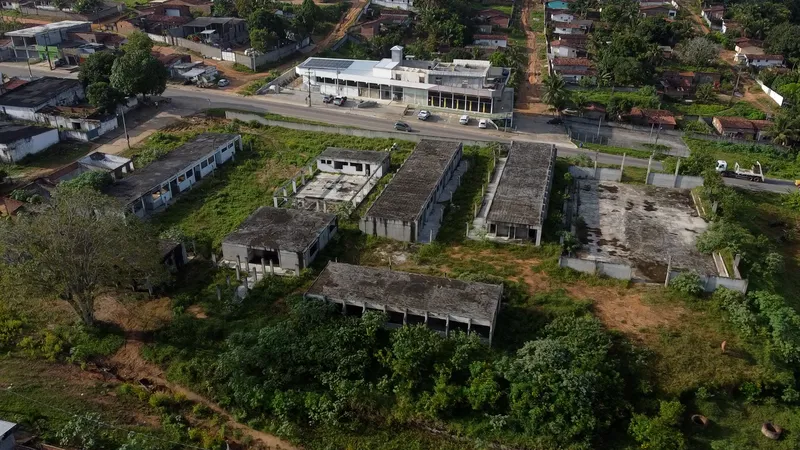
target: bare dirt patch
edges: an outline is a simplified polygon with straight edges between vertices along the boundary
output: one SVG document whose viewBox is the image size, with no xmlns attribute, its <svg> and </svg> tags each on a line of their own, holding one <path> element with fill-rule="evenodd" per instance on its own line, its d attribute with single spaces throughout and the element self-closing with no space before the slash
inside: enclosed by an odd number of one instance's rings
<svg viewBox="0 0 800 450">
<path fill-rule="evenodd" d="M 567 292 L 578 300 L 590 300 L 595 315 L 610 328 L 618 330 L 638 340 L 644 340 L 647 332 L 663 326 L 669 326 L 680 322 L 681 318 L 686 312 L 683 308 L 675 305 L 651 305 L 643 302 L 641 288 L 625 288 L 594 286 L 579 283 L 566 287 Z"/>
<path fill-rule="evenodd" d="M 208 318 L 208 316 L 204 310 L 200 305 L 193 305 L 188 308 L 187 308 L 186 312 L 198 319 L 204 319 Z"/>
</svg>

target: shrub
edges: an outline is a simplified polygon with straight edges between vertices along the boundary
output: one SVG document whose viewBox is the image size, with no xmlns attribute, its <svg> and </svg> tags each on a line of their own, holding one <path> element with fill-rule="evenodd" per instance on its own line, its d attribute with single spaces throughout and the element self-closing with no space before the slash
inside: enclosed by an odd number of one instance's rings
<svg viewBox="0 0 800 450">
<path fill-rule="evenodd" d="M 113 179 L 110 173 L 101 171 L 91 171 L 80 174 L 76 177 L 61 184 L 61 187 L 79 189 L 88 188 L 100 191 L 105 187 L 113 183 Z"/>
<path fill-rule="evenodd" d="M 117 330 L 112 330 L 101 328 L 86 328 L 82 327 L 68 333 L 67 337 L 71 346 L 68 361 L 74 363 L 84 363 L 95 358 L 109 356 L 115 353 L 124 343 L 124 338 L 121 333 L 115 332 Z"/>
<path fill-rule="evenodd" d="M 782 199 L 782 203 L 787 207 L 795 211 L 800 212 L 800 190 L 795 190 L 788 194 L 785 194 Z"/>
<path fill-rule="evenodd" d="M 681 293 L 694 296 L 699 296 L 703 291 L 700 278 L 696 273 L 690 272 L 684 272 L 674 277 L 669 283 L 669 287 L 674 290 Z"/>
<path fill-rule="evenodd" d="M 641 414 L 635 414 L 629 427 L 629 432 L 640 444 L 642 449 L 681 450 L 686 448 L 686 442 L 684 436 L 678 428 L 684 409 L 683 405 L 677 401 L 661 401 L 658 415 L 652 418 Z"/>
<path fill-rule="evenodd" d="M 0 350 L 3 350 L 12 348 L 20 337 L 25 323 L 0 304 Z"/>
<path fill-rule="evenodd" d="M 716 290 L 713 295 L 712 299 L 718 303 L 720 308 L 724 310 L 727 314 L 727 319 L 734 324 L 739 332 L 744 336 L 752 336 L 755 332 L 758 325 L 757 318 L 750 308 L 750 302 L 744 295 L 739 292 L 729 289 L 723 287 Z"/>
<path fill-rule="evenodd" d="M 65 341 L 55 333 L 49 330 L 47 330 L 35 335 L 26 337 L 21 340 L 18 346 L 25 353 L 30 357 L 48 359 L 46 360 L 55 361 L 65 351 L 67 346 Z"/>
<path fill-rule="evenodd" d="M 174 404 L 174 399 L 170 394 L 161 392 L 157 392 L 150 395 L 148 402 L 150 406 L 160 409 L 167 409 L 171 408 Z"/>
</svg>

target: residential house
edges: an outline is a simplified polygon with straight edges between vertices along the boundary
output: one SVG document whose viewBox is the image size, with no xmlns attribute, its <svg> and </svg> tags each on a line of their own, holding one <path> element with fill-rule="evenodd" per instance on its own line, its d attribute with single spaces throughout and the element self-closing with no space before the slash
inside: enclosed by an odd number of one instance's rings
<svg viewBox="0 0 800 450">
<path fill-rule="evenodd" d="M 171 78 L 179 77 L 181 72 L 175 68 L 177 65 L 191 63 L 191 56 L 187 54 L 172 53 L 168 54 L 162 54 L 155 52 L 151 52 L 164 66 L 168 71 Z"/>
<path fill-rule="evenodd" d="M 233 158 L 237 150 L 241 150 L 241 136 L 234 134 L 203 133 L 168 153 L 163 157 L 136 171 L 129 176 L 123 178 L 107 189 L 107 194 L 118 199 L 128 211 L 139 217 L 143 217 L 165 208 L 181 193 L 191 189 L 193 185 L 212 173 L 220 166 Z"/>
<path fill-rule="evenodd" d="M 14 432 L 17 428 L 17 424 L 15 423 L 0 420 L 0 450 L 14 450 L 16 447 Z"/>
<path fill-rule="evenodd" d="M 663 94 L 673 98 L 692 98 L 698 86 L 702 84 L 712 84 L 715 90 L 719 90 L 721 77 L 719 73 L 701 72 L 687 72 L 665 71 L 660 82 Z"/>
<path fill-rule="evenodd" d="M 480 47 L 503 48 L 507 47 L 508 43 L 507 37 L 503 35 L 496 35 L 498 34 L 491 35 L 477 34 L 472 37 L 474 38 L 473 45 Z"/>
<path fill-rule="evenodd" d="M 118 50 L 127 42 L 127 38 L 118 34 L 103 32 L 69 32 L 68 37 L 73 41 L 86 43 L 101 44 L 108 49 L 114 50 Z"/>
<path fill-rule="evenodd" d="M 199 41 L 209 44 L 216 44 L 223 48 L 249 42 L 249 36 L 245 19 L 227 17 L 200 17 L 182 26 L 185 37 L 189 38 L 196 36 Z"/>
<path fill-rule="evenodd" d="M 603 105 L 596 103 L 590 103 L 584 107 L 581 116 L 588 119 L 596 120 L 605 119 L 606 117 L 606 109 Z"/>
<path fill-rule="evenodd" d="M 577 18 L 577 15 L 571 12 L 560 10 L 558 11 L 554 11 L 550 16 L 550 20 L 553 22 L 564 22 L 568 23 L 571 22 Z"/>
<path fill-rule="evenodd" d="M 135 31 L 141 31 L 156 35 L 169 35 L 171 30 L 178 28 L 192 21 L 192 17 L 178 16 L 172 16 L 151 14 L 149 15 L 144 15 L 129 19 L 118 21 L 116 24 L 117 32 L 123 35 L 128 35 Z"/>
<path fill-rule="evenodd" d="M 503 292 L 502 285 L 491 284 L 396 271 L 389 268 L 377 268 L 334 262 L 329 262 L 305 294 L 303 298 L 335 304 L 341 309 L 342 314 L 360 316 L 367 311 L 381 311 L 386 317 L 385 328 L 396 328 L 416 325 L 426 327 L 446 336 L 455 331 L 476 334 L 490 345 L 495 331 Z"/>
<path fill-rule="evenodd" d="M 673 19 L 677 16 L 677 9 L 669 4 L 661 4 L 663 5 L 649 6 L 640 6 L 639 10 L 641 17 L 661 17 Z"/>
<path fill-rule="evenodd" d="M 754 120 L 738 117 L 719 117 L 715 116 L 712 120 L 712 125 L 719 134 L 726 137 L 738 139 L 753 140 L 763 140 L 768 139 L 767 129 L 773 124 L 769 121 L 763 120 Z"/>
<path fill-rule="evenodd" d="M 35 126 L 11 124 L 0 125 L 0 162 L 7 163 L 15 163 L 20 161 L 25 157 L 36 154 L 59 142 L 59 133 L 57 129 L 47 128 Z"/>
<path fill-rule="evenodd" d="M 0 111 L 13 119 L 32 121 L 36 121 L 38 111 L 49 106 L 55 106 L 74 105 L 84 100 L 85 96 L 83 85 L 79 80 L 50 77 L 42 77 L 22 85 L 13 90 L 0 95 Z"/>
<path fill-rule="evenodd" d="M 57 60 L 61 58 L 60 48 L 66 43 L 71 41 L 70 33 L 79 32 L 91 32 L 91 22 L 77 21 L 62 21 L 8 32 L 4 34 L 12 39 L 12 47 L 15 58 L 24 60 L 37 59 L 45 60 L 46 59 Z"/>
<path fill-rule="evenodd" d="M 668 110 L 646 109 L 635 107 L 630 110 L 629 118 L 632 123 L 637 125 L 653 127 L 657 126 L 661 129 L 668 130 L 673 130 L 678 126 L 674 114 Z"/>
<path fill-rule="evenodd" d="M 735 62 L 744 63 L 747 54 L 756 55 L 764 54 L 763 45 L 764 45 L 763 41 L 746 38 L 738 38 L 734 40 L 735 44 L 734 48 L 735 52 L 734 59 Z"/>
<path fill-rule="evenodd" d="M 139 15 L 150 15 L 176 17 L 187 17 L 191 18 L 193 17 L 190 10 L 190 6 L 185 4 L 168 4 L 165 2 L 143 9 L 139 10 Z"/>
<path fill-rule="evenodd" d="M 585 46 L 579 46 L 570 41 L 562 40 L 555 40 L 550 42 L 550 57 L 552 58 L 556 57 L 567 58 L 576 58 L 580 56 L 586 56 Z"/>
<path fill-rule="evenodd" d="M 782 67 L 784 64 L 784 57 L 781 55 L 755 54 L 745 54 L 743 62 L 746 66 L 761 68 Z"/>
<path fill-rule="evenodd" d="M 563 77 L 565 81 L 572 83 L 577 83 L 585 77 L 589 77 L 594 76 L 596 72 L 593 67 L 593 63 L 587 58 L 570 58 L 556 57 L 550 61 L 550 72 L 559 74 Z"/>
<path fill-rule="evenodd" d="M 709 27 L 713 30 L 720 30 L 725 12 L 725 5 L 721 4 L 713 5 L 703 9 L 702 8 L 701 15 Z"/>
<path fill-rule="evenodd" d="M 409 12 L 397 10 L 398 11 L 382 11 L 379 17 L 363 23 L 359 26 L 361 27 L 360 34 L 366 38 L 370 39 L 378 35 L 388 25 L 401 25 L 405 26 L 411 23 L 411 16 Z"/>
<path fill-rule="evenodd" d="M 463 148 L 461 142 L 437 141 L 424 139 L 417 144 L 416 148 L 361 219 L 359 227 L 364 234 L 384 237 L 407 242 L 424 242 L 434 235 L 433 228 L 428 226 L 429 222 L 438 220 L 434 213 L 436 205 L 462 161 Z"/>
<path fill-rule="evenodd" d="M 377 5 L 389 8 L 414 11 L 414 4 L 413 0 L 371 0 L 371 3 Z"/>
<path fill-rule="evenodd" d="M 510 147 L 505 165 L 499 177 L 486 214 L 487 239 L 506 241 L 530 241 L 540 246 L 552 184 L 557 151 L 555 145 L 550 144 L 514 142 Z"/>
<path fill-rule="evenodd" d="M 304 86 L 310 84 L 322 94 L 389 100 L 410 104 L 452 109 L 465 113 L 506 114 L 511 113 L 513 90 L 506 85 L 510 72 L 507 68 L 493 67 L 489 61 L 456 59 L 451 62 L 416 60 L 406 60 L 403 55 L 403 47 L 397 45 L 391 49 L 392 56 L 378 61 L 311 57 L 296 67 L 296 74 L 303 77 Z"/>
<path fill-rule="evenodd" d="M 7 217 L 11 217 L 15 216 L 24 210 L 26 203 L 10 198 L 11 197 L 0 196 L 0 218 Z M 7 448 L 14 449 L 13 442 L 7 437 L 0 437 L 0 449 L 7 449 L 3 446 L 9 444 L 4 443 L 3 439 L 9 440 L 13 444 Z M 2 421 L 0 421 L 0 429 L 2 429 Z"/>
<path fill-rule="evenodd" d="M 571 22 L 553 22 L 552 25 L 554 34 L 559 35 L 585 35 L 589 33 L 593 26 L 593 21 L 589 20 L 574 20 Z"/>
<path fill-rule="evenodd" d="M 80 65 L 92 54 L 102 51 L 117 50 L 128 40 L 125 37 L 117 34 L 109 33 L 94 32 L 92 33 L 69 33 L 72 40 L 61 47 L 61 56 L 65 60 L 67 65 Z"/>
<path fill-rule="evenodd" d="M 741 25 L 729 19 L 722 18 L 721 32 L 724 34 L 735 33 L 741 33 L 742 29 Z"/>
<path fill-rule="evenodd" d="M 486 24 L 490 25 L 491 29 L 490 31 L 498 28 L 505 29 L 509 28 L 510 24 L 510 16 L 504 12 L 494 9 L 486 9 L 479 11 L 475 14 L 479 24 Z"/>
<path fill-rule="evenodd" d="M 656 6 L 660 6 L 666 3 L 669 3 L 664 0 L 638 0 L 636 3 L 638 4 L 639 8 L 645 7 Z"/>
<path fill-rule="evenodd" d="M 268 273 L 278 275 L 299 275 L 302 270 L 307 269 L 338 231 L 338 219 L 336 215 L 321 212 L 262 206 L 252 214 L 233 232 L 222 240 L 222 264 L 238 268 L 246 273 L 260 272 L 262 277 Z"/>
</svg>

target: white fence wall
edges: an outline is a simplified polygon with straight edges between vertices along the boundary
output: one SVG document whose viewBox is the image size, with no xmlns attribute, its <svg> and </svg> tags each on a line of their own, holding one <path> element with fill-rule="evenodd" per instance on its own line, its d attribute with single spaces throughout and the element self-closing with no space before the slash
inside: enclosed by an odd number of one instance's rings
<svg viewBox="0 0 800 450">
<path fill-rule="evenodd" d="M 774 101 L 780 106 L 783 106 L 784 97 L 779 94 L 767 86 L 759 80 L 756 80 L 758 84 L 765 93 Z"/>
<path fill-rule="evenodd" d="M 236 60 L 236 56 L 235 52 L 231 52 L 223 51 L 221 52 L 222 56 L 222 59 L 225 61 L 235 62 Z"/>
<path fill-rule="evenodd" d="M 624 280 L 631 280 L 633 276 L 633 268 L 628 265 L 612 263 L 561 256 L 559 262 L 559 267 L 567 267 L 580 272 L 609 277 Z"/>
<path fill-rule="evenodd" d="M 723 287 L 740 292 L 744 294 L 747 292 L 748 284 L 748 279 L 737 279 L 711 275 L 700 275 L 701 285 L 705 292 L 713 292 L 718 288 Z M 669 281 L 680 274 L 682 272 L 674 271 L 670 271 L 669 276 Z"/>
<path fill-rule="evenodd" d="M 646 184 L 660 187 L 669 188 L 690 189 L 704 185 L 704 180 L 702 177 L 696 176 L 675 175 L 659 173 L 650 173 L 647 178 Z"/>
<path fill-rule="evenodd" d="M 580 179 L 596 179 L 604 181 L 619 181 L 622 173 L 620 169 L 606 168 L 591 168 L 575 166 L 570 166 L 569 169 L 570 174 L 575 178 Z"/>
</svg>

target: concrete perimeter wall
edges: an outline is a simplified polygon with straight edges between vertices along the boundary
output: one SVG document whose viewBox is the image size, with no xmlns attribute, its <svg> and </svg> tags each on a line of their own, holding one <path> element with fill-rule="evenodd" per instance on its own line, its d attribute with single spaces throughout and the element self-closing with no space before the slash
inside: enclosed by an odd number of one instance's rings
<svg viewBox="0 0 800 450">
<path fill-rule="evenodd" d="M 624 280 L 631 280 L 633 276 L 633 271 L 632 267 L 628 265 L 611 263 L 570 257 L 560 256 L 559 263 L 559 267 L 567 267 L 580 272 L 601 276 L 607 276 L 613 278 Z"/>
<path fill-rule="evenodd" d="M 759 80 L 756 80 L 758 84 L 765 93 L 774 101 L 780 106 L 783 106 L 784 97 L 779 94 L 767 86 Z"/>
<path fill-rule="evenodd" d="M 291 129 L 357 136 L 371 138 L 384 138 L 417 142 L 423 139 L 434 140 L 452 141 L 452 138 L 447 138 L 422 135 L 414 133 L 387 131 L 378 131 L 354 128 L 336 127 L 332 126 L 290 122 L 267 119 L 255 113 L 246 113 L 234 111 L 226 111 L 226 119 L 239 120 L 246 122 L 255 121 L 264 125 L 280 127 Z M 493 142 L 500 142 L 496 140 L 479 141 L 475 140 L 459 140 L 463 145 L 470 146 L 485 146 Z"/>
<path fill-rule="evenodd" d="M 723 287 L 740 292 L 744 294 L 747 292 L 748 284 L 748 279 L 737 279 L 711 275 L 700 275 L 701 285 L 705 292 L 713 292 L 719 288 Z M 682 272 L 674 271 L 670 271 L 669 276 L 669 281 L 680 274 Z"/>
<path fill-rule="evenodd" d="M 596 179 L 606 181 L 619 181 L 621 177 L 621 169 L 605 168 L 593 168 L 574 166 L 570 166 L 569 169 L 570 174 L 575 178 L 580 179 Z"/>
<path fill-rule="evenodd" d="M 701 186 L 703 185 L 704 179 L 698 176 L 693 176 L 675 175 L 659 173 L 649 173 L 646 184 L 661 187 L 667 188 L 690 189 Z"/>
</svg>

